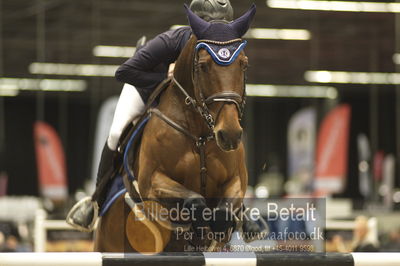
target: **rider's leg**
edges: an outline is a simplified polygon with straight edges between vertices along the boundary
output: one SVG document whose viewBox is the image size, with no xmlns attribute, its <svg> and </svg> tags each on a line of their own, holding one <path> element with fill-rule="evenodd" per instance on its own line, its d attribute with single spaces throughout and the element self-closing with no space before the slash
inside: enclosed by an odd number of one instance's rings
<svg viewBox="0 0 400 266">
<path fill-rule="evenodd" d="M 135 123 L 143 111 L 145 105 L 141 97 L 134 86 L 125 83 L 118 101 L 114 115 L 113 121 L 110 129 L 109 136 L 103 149 L 99 165 L 96 184 L 96 190 L 92 197 L 87 197 L 76 203 L 67 216 L 67 222 L 78 229 L 85 231 L 91 231 L 93 228 L 98 215 L 99 205 L 105 200 L 106 185 L 111 178 L 114 168 L 114 162 L 115 154 L 120 136 L 127 125 L 131 122 Z"/>
<path fill-rule="evenodd" d="M 120 136 L 127 125 L 131 122 L 136 123 L 137 120 L 142 113 L 145 105 L 140 95 L 134 86 L 129 84 L 125 84 L 120 95 L 117 106 L 115 111 L 113 120 L 108 139 L 107 140 L 108 147 L 112 150 L 116 150 Z"/>
<path fill-rule="evenodd" d="M 129 84 L 125 84 L 120 95 L 114 115 L 108 138 L 102 152 L 97 175 L 96 186 L 96 192 L 92 195 L 92 200 L 99 203 L 100 207 L 105 199 L 105 195 L 106 190 L 104 186 L 112 176 L 114 168 L 115 152 L 117 148 L 119 139 L 127 125 L 131 122 L 135 124 L 144 110 L 144 104 L 142 99 L 135 87 Z"/>
</svg>

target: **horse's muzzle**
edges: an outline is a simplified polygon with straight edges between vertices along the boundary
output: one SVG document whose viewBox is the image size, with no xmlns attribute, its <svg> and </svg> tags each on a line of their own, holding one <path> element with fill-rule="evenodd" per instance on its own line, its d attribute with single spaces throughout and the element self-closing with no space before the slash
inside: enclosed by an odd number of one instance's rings
<svg viewBox="0 0 400 266">
<path fill-rule="evenodd" d="M 227 130 L 221 129 L 214 133 L 216 134 L 215 135 L 217 144 L 223 151 L 229 152 L 227 151 L 232 151 L 237 149 L 241 140 L 242 135 L 243 131 L 242 129 L 238 130 Z"/>
</svg>

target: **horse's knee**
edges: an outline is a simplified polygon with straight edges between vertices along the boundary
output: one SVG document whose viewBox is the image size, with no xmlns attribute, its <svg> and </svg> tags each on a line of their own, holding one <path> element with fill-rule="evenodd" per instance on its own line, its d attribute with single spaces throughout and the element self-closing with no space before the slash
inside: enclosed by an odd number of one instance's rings
<svg viewBox="0 0 400 266">
<path fill-rule="evenodd" d="M 205 211 L 204 210 L 209 207 L 207 207 L 206 202 L 204 198 L 189 198 L 184 201 L 183 208 L 191 210 L 191 214 L 192 226 L 197 235 L 199 236 L 204 228 L 208 226 L 209 224 L 206 220 L 204 216 Z"/>
<path fill-rule="evenodd" d="M 214 211 L 213 218 L 210 223 L 211 230 L 214 232 L 226 232 L 231 228 L 235 228 L 235 221 L 234 217 L 235 217 L 229 210 L 225 209 L 215 209 Z"/>
</svg>

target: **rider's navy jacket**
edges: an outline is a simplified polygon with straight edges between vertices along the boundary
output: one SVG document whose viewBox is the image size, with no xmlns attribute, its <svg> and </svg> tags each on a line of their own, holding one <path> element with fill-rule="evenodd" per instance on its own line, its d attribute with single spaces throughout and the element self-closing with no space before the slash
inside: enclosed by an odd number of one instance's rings
<svg viewBox="0 0 400 266">
<path fill-rule="evenodd" d="M 181 52 L 188 40 L 192 31 L 191 31 L 190 27 L 183 27 L 176 29 L 167 31 L 158 35 L 153 39 L 148 42 L 131 57 L 118 68 L 115 75 L 117 80 L 124 83 L 128 83 L 136 87 L 144 102 L 146 102 L 148 98 L 157 85 L 164 80 L 167 76 L 168 69 L 170 64 L 176 61 Z"/>
</svg>

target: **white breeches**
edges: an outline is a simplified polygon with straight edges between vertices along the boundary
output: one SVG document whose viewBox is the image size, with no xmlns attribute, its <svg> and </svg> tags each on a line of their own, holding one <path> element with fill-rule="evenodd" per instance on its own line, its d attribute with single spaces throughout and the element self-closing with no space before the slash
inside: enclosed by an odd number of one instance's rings
<svg viewBox="0 0 400 266">
<path fill-rule="evenodd" d="M 129 84 L 124 84 L 123 88 L 118 101 L 114 115 L 112 124 L 110 129 L 109 136 L 107 140 L 108 147 L 112 150 L 116 150 L 120 136 L 125 128 L 130 122 L 135 123 L 139 117 L 143 110 L 145 105 L 141 97 L 135 87 Z"/>
</svg>

